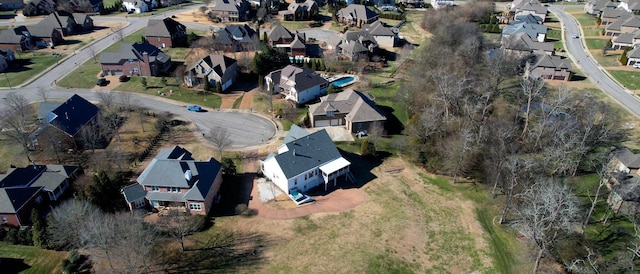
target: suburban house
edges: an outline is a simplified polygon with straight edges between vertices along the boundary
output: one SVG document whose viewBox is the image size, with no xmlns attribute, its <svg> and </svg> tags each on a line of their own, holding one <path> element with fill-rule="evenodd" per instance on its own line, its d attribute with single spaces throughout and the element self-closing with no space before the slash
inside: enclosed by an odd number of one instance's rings
<svg viewBox="0 0 640 274">
<path fill-rule="evenodd" d="M 518 21 L 514 21 L 505 26 L 502 30 L 502 37 L 513 35 L 517 33 L 525 33 L 533 40 L 539 42 L 545 42 L 548 27 L 544 25 L 535 23 L 531 23 Z"/>
<path fill-rule="evenodd" d="M 53 27 L 62 33 L 64 36 L 74 34 L 90 31 L 94 28 L 93 20 L 88 14 L 84 13 L 69 13 L 65 11 L 54 11 L 46 17 L 39 23 L 35 26 L 49 27 Z"/>
<path fill-rule="evenodd" d="M 50 47 L 58 45 L 63 42 L 63 33 L 53 25 L 49 24 L 45 22 L 41 22 L 37 24 L 32 26 L 27 26 L 28 32 L 31 38 L 35 42 L 36 46 L 40 48 L 45 47 Z"/>
<path fill-rule="evenodd" d="M 187 34 L 186 27 L 182 24 L 170 18 L 161 19 L 149 19 L 145 34 L 145 39 L 151 44 L 159 48 L 185 46 L 187 45 Z"/>
<path fill-rule="evenodd" d="M 396 43 L 398 39 L 397 35 L 391 28 L 387 27 L 380 21 L 376 21 L 371 24 L 367 24 L 363 25 L 362 29 L 370 34 L 375 40 L 376 44 L 380 47 L 384 48 L 391 49 L 396 46 Z"/>
<path fill-rule="evenodd" d="M 104 75 L 117 75 L 140 76 L 157 76 L 168 73 L 172 66 L 171 57 L 164 53 L 155 46 L 146 41 L 141 43 L 122 43 L 118 52 L 103 52 L 100 57 L 100 62 Z"/>
<path fill-rule="evenodd" d="M 519 22 L 525 22 L 531 24 L 542 24 L 545 22 L 540 17 L 532 15 L 533 14 L 527 14 L 523 15 L 519 15 L 514 17 L 514 21 Z"/>
<path fill-rule="evenodd" d="M 259 34 L 247 25 L 243 24 L 244 25 L 228 25 L 218 30 L 213 40 L 214 48 L 219 51 L 230 52 L 255 51 L 259 48 L 260 42 Z"/>
<path fill-rule="evenodd" d="M 0 56 L 0 72 L 4 72 L 5 71 L 9 68 L 9 64 L 7 58 L 3 56 Z"/>
<path fill-rule="evenodd" d="M 586 2 L 583 10 L 587 13 L 593 15 L 600 16 L 604 10 L 609 9 L 615 9 L 617 6 L 617 2 L 615 2 L 608 0 L 588 0 Z"/>
<path fill-rule="evenodd" d="M 220 54 L 211 54 L 199 60 L 195 63 L 187 68 L 184 78 L 185 85 L 191 87 L 202 86 L 205 80 L 208 82 L 209 87 L 215 88 L 220 82 L 221 92 L 226 90 L 234 83 L 237 76 L 237 64 L 236 60 Z"/>
<path fill-rule="evenodd" d="M 341 9 L 336 12 L 336 17 L 338 21 L 343 24 L 351 26 L 360 27 L 365 24 L 370 24 L 379 19 L 379 15 L 375 12 L 367 7 L 363 5 L 357 4 L 351 4 L 346 7 Z"/>
<path fill-rule="evenodd" d="M 370 57 L 376 54 L 379 48 L 376 39 L 367 30 L 363 30 L 359 31 L 347 31 L 337 43 L 333 42 L 335 48 L 342 58 L 353 61 L 364 60 L 368 61 Z"/>
<path fill-rule="evenodd" d="M 250 9 L 250 4 L 245 0 L 216 0 L 214 6 L 210 9 L 208 13 L 209 17 L 215 19 L 219 22 L 235 22 L 244 21 L 248 20 L 248 13 Z"/>
<path fill-rule="evenodd" d="M 605 27 L 605 36 L 612 36 L 616 37 L 623 33 L 628 33 L 633 32 L 640 29 L 640 19 L 638 16 L 629 13 L 620 17 L 618 20 L 610 24 Z"/>
<path fill-rule="evenodd" d="M 24 8 L 23 13 L 27 16 L 44 15 L 49 14 L 56 10 L 56 2 L 53 0 L 33 0 L 29 2 L 28 2 Z"/>
<path fill-rule="evenodd" d="M 26 226 L 31 224 L 30 214 L 31 210 L 47 202 L 55 202 L 62 196 L 69 187 L 73 179 L 79 172 L 78 167 L 74 166 L 50 165 L 33 165 L 22 168 L 10 168 L 6 174 L 0 174 L 0 222 L 17 226 Z"/>
<path fill-rule="evenodd" d="M 502 49 L 509 53 L 517 54 L 521 56 L 528 55 L 532 53 L 542 53 L 550 55 L 553 55 L 554 51 L 555 51 L 553 43 L 544 43 L 533 41 L 531 37 L 527 33 L 522 32 L 511 35 L 502 37 Z"/>
<path fill-rule="evenodd" d="M 605 26 L 609 25 L 619 20 L 621 17 L 630 15 L 630 13 L 624 10 L 620 9 L 607 9 L 603 10 L 600 17 L 601 19 L 601 24 L 599 25 Z"/>
<path fill-rule="evenodd" d="M 622 49 L 631 48 L 635 47 L 638 44 L 640 44 L 640 30 L 636 30 L 636 31 L 628 33 L 623 33 L 618 36 L 611 39 L 612 43 L 612 47 L 615 49 Z"/>
<path fill-rule="evenodd" d="M 147 193 L 143 186 L 137 183 L 133 183 L 135 184 L 128 185 L 120 189 L 120 193 L 122 194 L 129 209 L 131 211 L 145 207 L 147 203 L 145 198 Z"/>
<path fill-rule="evenodd" d="M 282 25 L 279 24 L 274 27 L 267 33 L 267 37 L 268 43 L 272 48 L 282 50 L 288 53 L 290 57 L 302 56 L 306 56 L 306 36 L 304 33 L 296 31 L 295 34 L 291 32 Z"/>
<path fill-rule="evenodd" d="M 17 28 L 4 30 L 0 32 L 0 47 L 5 48 L 11 49 L 13 51 L 21 51 L 33 49 L 35 47 L 35 43 L 33 40 L 26 27 L 22 26 Z"/>
<path fill-rule="evenodd" d="M 63 132 L 68 136 L 72 138 L 76 136 L 81 130 L 83 126 L 90 125 L 95 121 L 99 113 L 98 107 L 75 93 L 73 96 L 47 114 L 44 118 L 44 122 Z"/>
<path fill-rule="evenodd" d="M 179 207 L 192 214 L 208 215 L 222 183 L 222 167 L 220 163 L 212 158 L 206 161 L 197 161 L 192 158 L 192 153 L 181 147 L 175 146 L 171 148 L 166 148 L 161 150 L 136 180 L 142 186 L 145 191 L 123 191 L 123 195 L 127 193 L 126 200 L 133 203 L 141 199 L 137 195 L 142 193 L 151 206 L 159 210 L 169 207 Z"/>
<path fill-rule="evenodd" d="M 355 90 L 350 89 L 342 92 L 331 94 L 321 97 L 320 102 L 309 106 L 309 114 L 310 122 L 312 127 L 338 126 L 345 126 L 350 132 L 355 133 L 367 131 L 371 131 L 372 128 L 377 127 L 383 130 L 386 119 L 384 112 L 378 108 L 369 95 Z"/>
<path fill-rule="evenodd" d="M 637 63 L 640 63 L 640 47 L 636 47 L 628 52 L 627 53 L 627 66 L 631 66 Z"/>
<path fill-rule="evenodd" d="M 299 104 L 303 104 L 309 101 L 316 99 L 325 94 L 326 94 L 329 83 L 327 80 L 308 67 L 297 67 L 292 65 L 288 65 L 282 69 L 277 70 L 270 73 L 265 77 L 265 82 L 267 86 L 267 90 L 285 95 L 286 99 L 291 100 Z"/>
<path fill-rule="evenodd" d="M 146 0 L 126 0 L 122 2 L 122 5 L 127 12 L 130 13 L 141 13 L 148 12 L 158 7 L 158 4 L 156 0 L 144 1 Z"/>
<path fill-rule="evenodd" d="M 620 2 L 619 0 L 618 8 L 622 9 L 628 12 L 635 13 L 639 11 L 640 11 L 640 1 L 638 0 L 621 0 Z"/>
<path fill-rule="evenodd" d="M 431 6 L 435 9 L 438 9 L 452 7 L 454 6 L 454 1 L 452 0 L 431 0 L 430 2 Z"/>
<path fill-rule="evenodd" d="M 621 148 L 613 151 L 611 159 L 607 166 L 610 173 L 606 186 L 611 190 L 607 201 L 610 206 L 616 213 L 631 214 L 637 213 L 640 208 L 640 154 L 635 154 L 627 148 Z"/>
<path fill-rule="evenodd" d="M 278 13 L 283 16 L 285 21 L 293 21 L 312 20 L 317 16 L 319 12 L 319 8 L 318 3 L 314 0 L 307 0 L 303 2 L 299 2 L 295 1 L 288 6 L 286 10 L 279 11 Z"/>
<path fill-rule="evenodd" d="M 11 10 L 15 10 L 22 9 L 24 6 L 24 4 L 22 0 L 0 0 L 0 10 L 6 11 Z"/>
<path fill-rule="evenodd" d="M 546 19 L 547 12 L 547 7 L 542 5 L 543 4 L 537 3 L 528 2 L 518 7 L 516 7 L 516 10 L 514 16 L 518 16 L 530 14 L 537 17 L 541 18 L 543 23 Z"/>
<path fill-rule="evenodd" d="M 560 56 L 551 55 L 543 54 L 535 54 L 535 61 L 530 67 L 530 75 L 541 78 L 551 80 L 559 80 L 566 81 L 570 80 L 571 76 L 571 65 L 569 60 Z"/>
<path fill-rule="evenodd" d="M 340 178 L 350 179 L 350 162 L 344 158 L 342 156 L 325 130 L 323 129 L 314 133 L 309 133 L 302 129 L 294 125 L 276 152 L 272 152 L 265 158 L 260 161 L 262 173 L 285 193 L 289 194 L 301 192 L 304 193 L 317 186 L 324 185 L 325 190 L 330 183 L 336 186 L 337 180 Z"/>
</svg>

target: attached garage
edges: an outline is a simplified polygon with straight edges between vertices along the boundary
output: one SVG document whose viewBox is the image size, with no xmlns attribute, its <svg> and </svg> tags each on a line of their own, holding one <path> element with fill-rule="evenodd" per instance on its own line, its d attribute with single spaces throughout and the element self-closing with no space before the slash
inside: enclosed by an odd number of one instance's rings
<svg viewBox="0 0 640 274">
<path fill-rule="evenodd" d="M 325 127 L 330 126 L 330 120 L 319 120 L 315 122 L 315 127 Z"/>
<path fill-rule="evenodd" d="M 331 120 L 330 121 L 330 125 L 333 126 L 338 126 L 342 125 L 342 119 L 333 119 Z"/>
</svg>

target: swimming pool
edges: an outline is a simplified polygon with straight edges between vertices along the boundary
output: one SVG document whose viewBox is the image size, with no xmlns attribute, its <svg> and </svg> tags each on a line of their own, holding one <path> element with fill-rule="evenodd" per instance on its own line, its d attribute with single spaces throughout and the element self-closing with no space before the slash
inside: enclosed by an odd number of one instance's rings
<svg viewBox="0 0 640 274">
<path fill-rule="evenodd" d="M 355 83 L 355 77 L 353 76 L 343 76 L 333 81 L 332 82 L 333 85 L 337 87 L 343 87 L 353 83 L 354 81 Z"/>
</svg>

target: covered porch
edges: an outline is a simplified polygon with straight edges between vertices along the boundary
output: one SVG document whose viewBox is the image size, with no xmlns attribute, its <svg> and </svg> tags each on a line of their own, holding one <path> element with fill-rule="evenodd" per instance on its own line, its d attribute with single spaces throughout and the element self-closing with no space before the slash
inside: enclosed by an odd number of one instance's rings
<svg viewBox="0 0 640 274">
<path fill-rule="evenodd" d="M 351 179 L 348 175 L 350 171 L 349 168 L 351 163 L 343 157 L 337 159 L 319 167 L 324 181 L 324 186 L 325 192 L 329 183 L 333 182 L 333 186 L 335 187 L 337 183 L 338 178 L 344 175 L 347 180 Z"/>
</svg>

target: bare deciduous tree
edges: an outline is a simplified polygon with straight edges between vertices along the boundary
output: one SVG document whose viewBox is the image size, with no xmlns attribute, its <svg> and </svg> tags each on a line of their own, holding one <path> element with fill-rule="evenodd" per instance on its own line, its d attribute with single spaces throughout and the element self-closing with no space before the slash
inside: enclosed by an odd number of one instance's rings
<svg viewBox="0 0 640 274">
<path fill-rule="evenodd" d="M 39 87 L 38 89 L 37 87 L 37 93 L 40 98 L 42 101 L 47 102 L 48 98 L 49 98 L 49 94 L 48 90 L 47 90 L 43 88 Z"/>
<path fill-rule="evenodd" d="M 226 128 L 218 127 L 211 129 L 209 133 L 209 138 L 210 136 L 211 140 L 219 151 L 220 156 L 220 160 L 222 160 L 223 155 L 223 151 L 232 144 L 232 142 L 230 134 Z"/>
<path fill-rule="evenodd" d="M 183 213 L 172 209 L 168 211 L 167 216 L 163 216 L 159 219 L 159 223 L 165 233 L 169 234 L 173 238 L 179 241 L 181 249 L 181 253 L 185 251 L 185 243 L 186 237 L 200 230 L 204 227 L 205 223 L 205 219 L 203 216 L 195 215 L 188 215 L 187 213 Z"/>
<path fill-rule="evenodd" d="M 545 179 L 533 185 L 522 194 L 521 198 L 522 204 L 518 207 L 519 219 L 514 225 L 522 235 L 534 242 L 538 250 L 534 267 L 533 272 L 537 273 L 540 261 L 545 254 L 550 255 L 549 251 L 553 249 L 555 242 L 565 234 L 570 233 L 579 220 L 579 205 L 578 198 L 566 184 L 552 179 Z"/>
<path fill-rule="evenodd" d="M 29 146 L 31 142 L 29 135 L 32 130 L 28 115 L 28 100 L 22 95 L 21 95 L 14 92 L 7 94 L 5 101 L 6 108 L 0 113 L 0 134 L 4 135 L 19 144 L 23 148 L 23 152 L 30 164 L 32 161 L 30 154 Z"/>
<path fill-rule="evenodd" d="M 86 220 L 91 216 L 97 212 L 99 212 L 99 209 L 86 200 L 75 199 L 71 199 L 62 203 L 53 209 L 51 213 L 51 218 L 49 222 L 49 229 L 51 242 L 56 248 L 67 249 L 83 247 L 81 240 L 82 228 Z"/>
<path fill-rule="evenodd" d="M 113 107 L 115 103 L 115 99 L 114 94 L 110 91 L 106 92 L 96 92 L 96 96 L 97 95 L 101 105 L 109 112 L 113 111 Z"/>
</svg>

